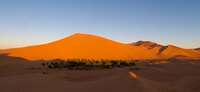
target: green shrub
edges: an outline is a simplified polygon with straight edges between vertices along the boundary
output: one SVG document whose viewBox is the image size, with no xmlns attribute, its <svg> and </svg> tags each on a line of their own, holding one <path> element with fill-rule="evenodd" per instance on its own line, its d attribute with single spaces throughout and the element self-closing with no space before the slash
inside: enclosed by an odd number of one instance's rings
<svg viewBox="0 0 200 92">
<path fill-rule="evenodd" d="M 42 66 L 46 67 L 46 66 L 51 69 L 56 68 L 65 68 L 79 70 L 84 70 L 99 69 L 109 69 L 117 67 L 125 67 L 134 66 L 136 65 L 134 61 L 130 61 L 116 60 L 89 60 L 85 59 L 87 60 L 82 59 L 72 60 L 60 60 L 56 59 L 58 60 L 54 60 L 44 63 L 42 63 Z"/>
</svg>

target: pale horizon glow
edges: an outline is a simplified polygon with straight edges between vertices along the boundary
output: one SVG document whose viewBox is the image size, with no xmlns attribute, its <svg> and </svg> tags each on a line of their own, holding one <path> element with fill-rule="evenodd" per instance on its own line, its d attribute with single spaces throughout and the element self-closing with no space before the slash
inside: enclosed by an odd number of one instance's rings
<svg viewBox="0 0 200 92">
<path fill-rule="evenodd" d="M 14 48 L 19 47 L 42 44 L 65 38 L 75 33 L 79 33 L 92 34 L 100 36 L 116 41 L 123 43 L 130 43 L 142 40 L 147 41 L 152 41 L 163 45 L 172 44 L 180 47 L 187 48 L 195 48 L 200 47 L 200 6 L 200 1 L 196 0 L 168 0 L 164 1 L 158 0 L 1 0 L 0 3 L 0 49 Z"/>
</svg>

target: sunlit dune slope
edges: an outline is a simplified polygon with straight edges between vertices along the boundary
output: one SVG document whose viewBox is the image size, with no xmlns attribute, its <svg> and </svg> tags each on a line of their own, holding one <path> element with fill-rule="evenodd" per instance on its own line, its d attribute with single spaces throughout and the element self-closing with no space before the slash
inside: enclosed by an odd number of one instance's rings
<svg viewBox="0 0 200 92">
<path fill-rule="evenodd" d="M 9 56 L 21 57 L 30 60 L 38 60 L 42 59 L 46 60 L 57 59 L 92 59 L 96 60 L 105 59 L 119 60 L 120 59 L 124 60 L 137 59 L 150 59 L 155 58 L 152 53 L 147 51 L 143 48 L 137 46 L 133 46 L 125 44 L 120 43 L 110 40 L 97 36 L 86 34 L 82 34 L 78 33 L 66 38 L 47 44 L 35 46 L 21 48 L 11 49 L 3 52 L 9 54 Z"/>
<path fill-rule="evenodd" d="M 140 41 L 135 43 L 129 44 L 125 44 L 117 42 L 101 37 L 93 35 L 76 33 L 78 34 L 73 35 L 57 41 L 46 44 L 34 46 L 4 50 L 0 50 L 0 54 L 5 53 L 6 53 L 10 56 L 19 57 L 24 58 L 30 60 L 42 60 L 63 59 L 63 60 L 70 59 L 82 59 L 103 60 L 101 59 L 110 60 L 136 60 L 155 59 L 167 59 L 179 57 L 183 57 L 189 59 L 200 59 L 200 52 L 196 51 L 197 50 L 185 49 L 170 45 L 166 46 L 165 46 L 155 43 L 148 41 Z"/>
</svg>

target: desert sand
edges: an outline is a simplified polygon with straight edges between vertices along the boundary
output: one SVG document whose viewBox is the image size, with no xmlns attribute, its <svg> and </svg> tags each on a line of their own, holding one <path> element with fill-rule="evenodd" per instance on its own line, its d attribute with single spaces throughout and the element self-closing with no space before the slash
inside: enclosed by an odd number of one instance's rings
<svg viewBox="0 0 200 92">
<path fill-rule="evenodd" d="M 125 92 L 200 92 L 200 62 L 198 61 L 193 62 L 187 61 L 171 61 L 168 63 L 156 63 L 156 64 L 145 62 L 147 63 L 141 63 L 137 64 L 138 69 L 133 68 L 135 67 L 120 68 L 101 70 L 92 70 L 88 71 L 82 70 L 77 70 L 55 69 L 50 69 L 42 67 L 40 62 L 27 62 L 26 60 L 22 59 L 4 56 L 1 56 L 0 59 L 1 60 L 0 67 L 0 86 L 1 92 L 67 92 Z"/>
<path fill-rule="evenodd" d="M 192 49 L 186 49 L 178 47 L 171 45 L 164 46 L 156 43 L 143 41 L 138 42 L 130 44 L 121 43 L 114 41 L 101 37 L 93 35 L 85 34 L 76 34 L 54 42 L 45 44 L 11 49 L 0 50 L 0 91 L 3 92 L 200 92 L 200 52 Z M 45 61 L 56 59 L 64 60 L 72 59 L 111 60 L 135 60 L 136 66 L 132 66 L 120 68 L 105 69 L 101 69 L 95 70 L 96 69 L 86 70 L 70 70 L 65 68 L 61 68 L 51 69 L 47 67 L 42 66 L 41 60 Z"/>
</svg>

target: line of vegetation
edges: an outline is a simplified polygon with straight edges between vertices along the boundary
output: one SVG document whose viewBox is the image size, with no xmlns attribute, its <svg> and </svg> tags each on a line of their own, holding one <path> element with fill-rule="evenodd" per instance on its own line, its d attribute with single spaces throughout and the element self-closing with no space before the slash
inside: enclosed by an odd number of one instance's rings
<svg viewBox="0 0 200 92">
<path fill-rule="evenodd" d="M 51 69 L 55 69 L 66 68 L 72 70 L 84 70 L 99 69 L 109 69 L 119 67 L 127 67 L 134 66 L 136 65 L 134 61 L 130 60 L 131 61 L 117 60 L 85 60 L 81 59 L 79 60 L 53 60 L 48 62 L 44 62 L 43 61 L 42 66 L 47 67 Z"/>
</svg>

